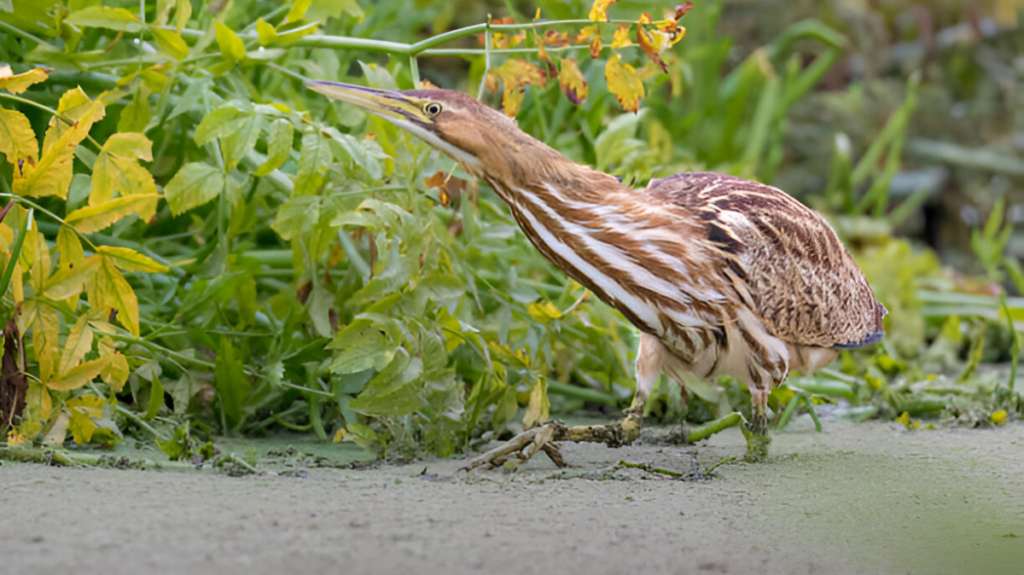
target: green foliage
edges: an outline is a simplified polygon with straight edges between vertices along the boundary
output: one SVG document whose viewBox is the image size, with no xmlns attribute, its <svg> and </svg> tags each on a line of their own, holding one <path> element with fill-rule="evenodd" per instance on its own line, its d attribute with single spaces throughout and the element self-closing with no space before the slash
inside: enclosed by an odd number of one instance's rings
<svg viewBox="0 0 1024 575">
<path fill-rule="evenodd" d="M 425 38 L 422 29 L 446 30 L 457 15 L 451 3 L 437 1 L 395 17 L 403 2 L 300 1 L 284 6 L 268 1 L 146 3 L 56 4 L 51 12 L 18 0 L 14 12 L 0 10 L 0 43 L 10 50 L 15 75 L 0 80 L 0 132 L 2 196 L 17 203 L 0 226 L 2 322 L 15 317 L 30 381 L 25 411 L 13 420 L 12 443 L 33 441 L 113 443 L 126 431 L 152 434 L 171 459 L 212 458 L 208 433 L 261 433 L 276 426 L 346 439 L 380 454 L 460 453 L 482 434 L 518 428 L 520 407 L 527 426 L 590 402 L 622 407 L 629 399 L 636 331 L 555 269 L 523 239 L 505 208 L 487 188 L 467 181 L 450 161 L 391 125 L 307 92 L 289 72 L 386 88 L 414 88 L 424 76 L 450 88 L 481 90 L 486 100 L 516 113 L 521 127 L 573 158 L 637 183 L 685 170 L 710 169 L 771 181 L 785 164 L 788 118 L 844 53 L 847 40 L 819 21 L 801 21 L 735 64 L 730 39 L 718 33 L 721 3 L 700 3 L 685 19 L 689 35 L 675 47 L 668 19 L 642 25 L 631 19 L 594 24 L 581 42 L 580 25 L 560 22 L 485 25 Z M 1014 341 L 1020 301 L 972 303 L 978 314 L 942 310 L 925 292 L 952 294 L 933 255 L 896 240 L 867 239 L 856 230 L 870 217 L 898 223 L 915 204 L 890 212 L 889 193 L 915 102 L 913 81 L 902 104 L 863 154 L 838 144 L 824 197 L 826 208 L 855 217 L 837 221 L 890 313 L 885 344 L 844 356 L 841 371 L 793 382 L 773 395 L 774 406 L 787 417 L 827 400 L 867 405 L 888 417 L 942 410 L 981 421 L 984 409 L 1004 408 L 976 369 L 950 393 L 928 376 L 953 367 L 939 350 L 954 350 L 975 366 Z M 694 382 L 690 419 L 700 421 L 750 405 L 741 385 L 723 380 L 722 387 Z M 985 269 L 995 275 L 1006 243 L 999 211 L 974 242 Z M 565 20 L 588 15 L 579 3 L 541 2 L 542 14 Z M 678 393 L 664 386 L 652 408 L 661 416 L 683 409 Z M 465 64 L 453 69 L 435 65 L 432 55 L 459 56 Z M 620 107 L 643 95 L 640 114 L 619 114 Z M 484 47 L 446 43 L 485 33 Z M 639 43 L 612 40 L 621 23 Z"/>
</svg>

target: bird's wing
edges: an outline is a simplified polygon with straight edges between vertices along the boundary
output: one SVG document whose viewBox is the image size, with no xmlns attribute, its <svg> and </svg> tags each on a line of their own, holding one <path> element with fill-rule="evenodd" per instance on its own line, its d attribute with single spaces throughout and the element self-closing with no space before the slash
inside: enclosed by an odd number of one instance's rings
<svg viewBox="0 0 1024 575">
<path fill-rule="evenodd" d="M 876 299 L 864 276 L 833 230 L 820 215 L 776 188 L 731 176 L 714 173 L 684 173 L 651 182 L 646 191 L 650 197 L 688 210 L 702 220 L 709 241 L 717 246 L 722 257 L 721 272 L 730 280 L 740 297 L 762 320 L 769 333 L 790 344 L 831 348 L 853 348 L 876 342 L 882 338 L 882 319 L 886 310 Z"/>
</svg>

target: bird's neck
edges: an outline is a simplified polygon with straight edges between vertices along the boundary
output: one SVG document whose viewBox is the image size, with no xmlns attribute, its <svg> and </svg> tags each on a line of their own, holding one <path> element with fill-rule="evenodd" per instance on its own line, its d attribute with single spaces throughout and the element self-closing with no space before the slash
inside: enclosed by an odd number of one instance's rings
<svg viewBox="0 0 1024 575">
<path fill-rule="evenodd" d="M 568 275 L 624 314 L 631 322 L 645 332 L 660 335 L 664 327 L 648 301 L 658 295 L 649 287 L 628 288 L 621 278 L 647 277 L 647 272 L 629 255 L 645 249 L 642 233 L 663 217 L 658 208 L 646 200 L 646 196 L 621 184 L 616 178 L 564 159 L 564 163 L 536 163 L 524 178 L 502 178 L 500 174 L 490 173 L 481 175 L 508 205 L 519 226 L 534 246 L 550 261 Z"/>
</svg>

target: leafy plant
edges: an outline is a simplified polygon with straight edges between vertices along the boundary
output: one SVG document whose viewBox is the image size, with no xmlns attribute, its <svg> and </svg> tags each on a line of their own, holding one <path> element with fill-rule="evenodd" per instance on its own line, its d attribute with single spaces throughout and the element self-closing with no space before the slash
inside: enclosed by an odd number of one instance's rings
<svg viewBox="0 0 1024 575">
<path fill-rule="evenodd" d="M 584 406 L 620 407 L 628 400 L 635 329 L 563 276 L 524 241 L 500 200 L 437 154 L 389 124 L 308 94 L 294 75 L 359 82 L 386 89 L 430 86 L 427 80 L 475 92 L 516 117 L 521 127 L 570 156 L 637 183 L 684 170 L 712 169 L 771 181 L 784 163 L 788 117 L 841 57 L 847 40 L 817 20 L 800 21 L 735 65 L 730 40 L 715 32 L 723 9 L 718 1 L 679 7 L 657 20 L 635 8 L 602 0 L 591 6 L 541 1 L 540 15 L 474 19 L 459 29 L 453 3 L 437 2 L 395 18 L 403 2 L 358 3 L 351 0 L 194 2 L 33 2 L 14 0 L 0 7 L 0 38 L 14 70 L 0 74 L 0 146 L 6 215 L 0 230 L 5 356 L 0 392 L 13 389 L 25 406 L 5 413 L 9 443 L 114 443 L 127 432 L 153 436 L 170 457 L 210 459 L 212 433 L 259 433 L 281 428 L 352 441 L 379 454 L 457 453 L 483 435 L 489 437 Z M 795 382 L 773 398 L 781 414 L 840 399 L 890 415 L 910 397 L 934 393 L 913 388 L 926 375 L 920 365 L 905 365 L 931 346 L 967 346 L 943 327 L 951 316 L 927 299 L 943 276 L 932 256 L 898 241 L 875 241 L 850 232 L 866 271 L 890 312 L 890 338 L 881 348 L 844 356 L 841 372 Z M 839 152 L 825 198 L 834 211 L 882 218 L 914 103 L 913 82 L 905 102 L 859 160 Z M 698 389 L 688 415 L 697 422 L 750 402 L 734 381 Z M 683 409 L 664 385 L 653 410 L 665 416 Z M 1007 325 L 986 299 L 977 326 Z M 1024 307 L 1011 298 L 1006 318 Z M 457 66 L 437 64 L 454 55 Z"/>
</svg>

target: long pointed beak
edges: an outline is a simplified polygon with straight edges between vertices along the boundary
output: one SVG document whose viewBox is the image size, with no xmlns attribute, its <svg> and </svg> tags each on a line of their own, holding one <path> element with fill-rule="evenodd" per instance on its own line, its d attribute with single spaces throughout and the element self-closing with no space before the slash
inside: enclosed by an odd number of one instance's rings
<svg viewBox="0 0 1024 575">
<path fill-rule="evenodd" d="M 371 113 L 389 120 L 417 121 L 423 123 L 430 123 L 429 119 L 423 112 L 418 105 L 399 92 L 375 89 L 342 83 L 318 80 L 310 80 L 305 83 L 307 87 L 328 97 L 358 106 Z"/>
</svg>

